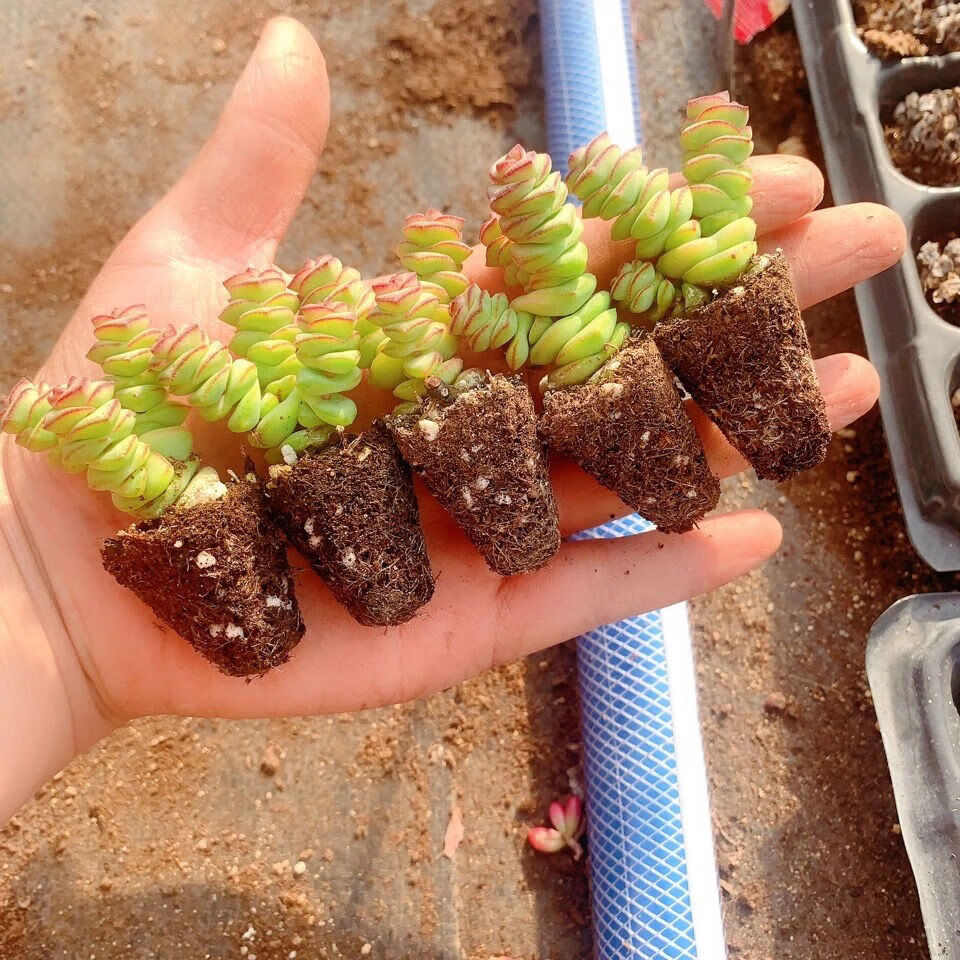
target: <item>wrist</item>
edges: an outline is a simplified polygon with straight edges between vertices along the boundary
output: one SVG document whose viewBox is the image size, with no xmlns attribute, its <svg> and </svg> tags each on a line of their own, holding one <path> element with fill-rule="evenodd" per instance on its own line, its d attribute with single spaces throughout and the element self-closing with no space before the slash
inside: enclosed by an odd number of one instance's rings
<svg viewBox="0 0 960 960">
<path fill-rule="evenodd" d="M 22 522 L 5 480 L 12 452 L 9 437 L 0 437 L 0 825 L 44 782 L 117 726 L 101 708 L 75 651 L 42 562 L 26 525 Z"/>
</svg>

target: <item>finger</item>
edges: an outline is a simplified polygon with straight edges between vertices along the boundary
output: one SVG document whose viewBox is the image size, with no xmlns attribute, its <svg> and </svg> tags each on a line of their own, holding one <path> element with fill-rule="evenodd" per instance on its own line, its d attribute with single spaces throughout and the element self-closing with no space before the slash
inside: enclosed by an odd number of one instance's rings
<svg viewBox="0 0 960 960">
<path fill-rule="evenodd" d="M 470 552 L 446 555 L 434 598 L 424 615 L 396 629 L 358 628 L 322 588 L 298 590 L 305 621 L 313 626 L 288 663 L 247 685 L 220 674 L 171 632 L 158 643 L 155 635 L 122 651 L 139 668 L 130 672 L 143 684 L 134 697 L 148 704 L 151 712 L 215 716 L 263 716 L 342 712 L 414 699 L 441 690 L 494 666 L 572 637 L 595 626 L 676 602 L 713 588 L 759 565 L 775 551 L 780 541 L 780 525 L 763 511 L 742 511 L 706 520 L 699 530 L 680 536 L 653 532 L 619 540 L 568 543 L 548 566 L 532 575 L 503 579 L 486 572 L 481 558 Z"/>
<path fill-rule="evenodd" d="M 880 383 L 877 373 L 867 360 L 854 354 L 837 354 L 815 361 L 816 371 L 824 397 L 831 429 L 835 431 L 855 421 L 873 406 L 878 396 Z M 565 536 L 626 515 L 632 512 L 615 494 L 601 486 L 573 462 L 558 459 L 550 472 L 560 513 L 561 528 Z M 727 440 L 719 429 L 692 403 L 688 403 L 688 410 L 702 440 L 712 470 L 721 478 L 733 475 L 746 469 L 750 466 Z"/>
<path fill-rule="evenodd" d="M 498 593 L 499 642 L 492 651 L 477 651 L 466 674 L 523 656 L 550 644 L 559 636 L 577 636 L 593 628 L 694 597 L 731 580 L 764 563 L 780 545 L 782 533 L 779 523 L 764 511 L 744 510 L 706 519 L 697 530 L 679 536 L 654 532 L 612 540 L 588 540 L 565 543 L 556 559 L 540 572 L 504 580 Z"/>
<path fill-rule="evenodd" d="M 812 211 L 822 200 L 824 188 L 823 176 L 816 166 L 803 158 L 784 155 L 768 155 L 753 158 L 748 162 L 754 176 L 751 193 L 754 199 L 752 214 L 761 234 L 777 230 Z M 605 287 L 621 264 L 633 258 L 635 241 L 630 240 L 615 242 L 610 239 L 610 224 L 592 217 L 586 221 L 583 238 L 589 249 L 589 269 L 597 275 L 601 287 Z M 467 262 L 466 269 L 471 278 L 487 289 L 504 290 L 502 271 L 484 266 L 485 250 L 481 247 L 476 247 Z M 676 183 L 682 182 L 678 175 Z"/>
<path fill-rule="evenodd" d="M 212 260 L 243 263 L 271 261 L 278 244 L 299 205 L 313 175 L 325 141 L 329 117 L 329 87 L 323 55 L 309 31 L 293 18 L 279 17 L 269 21 L 220 118 L 215 131 L 178 183 L 146 219 L 151 228 L 162 226 L 191 242 L 194 254 Z"/>
<path fill-rule="evenodd" d="M 790 264 L 795 289 L 802 309 L 827 299 L 881 272 L 896 263 L 903 254 L 906 244 L 906 228 L 898 215 L 888 208 L 875 203 L 857 203 L 813 212 L 765 236 L 759 246 L 768 251 L 782 248 Z"/>
</svg>

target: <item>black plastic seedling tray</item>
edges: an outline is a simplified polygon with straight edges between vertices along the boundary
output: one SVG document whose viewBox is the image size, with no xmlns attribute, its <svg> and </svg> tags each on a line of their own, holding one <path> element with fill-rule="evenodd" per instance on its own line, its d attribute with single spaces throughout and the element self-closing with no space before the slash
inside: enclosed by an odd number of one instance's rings
<svg viewBox="0 0 960 960">
<path fill-rule="evenodd" d="M 960 594 L 928 594 L 905 598 L 888 609 L 874 625 L 868 644 L 867 670 L 894 787 L 901 830 L 916 879 L 931 957 L 960 960 L 960 712 Z"/>
<path fill-rule="evenodd" d="M 834 197 L 837 203 L 871 200 L 887 204 L 904 218 L 911 243 L 900 264 L 855 289 L 870 359 L 879 370 L 883 384 L 880 407 L 910 539 L 920 556 L 937 571 L 960 570 L 960 438 L 949 399 L 960 383 L 960 329 L 941 318 L 926 301 L 914 258 L 922 243 L 960 227 L 960 188 L 927 187 L 907 179 L 893 164 L 883 134 L 883 119 L 908 92 L 960 85 L 960 54 L 886 61 L 871 54 L 858 37 L 850 0 L 794 0 L 793 8 Z"/>
</svg>

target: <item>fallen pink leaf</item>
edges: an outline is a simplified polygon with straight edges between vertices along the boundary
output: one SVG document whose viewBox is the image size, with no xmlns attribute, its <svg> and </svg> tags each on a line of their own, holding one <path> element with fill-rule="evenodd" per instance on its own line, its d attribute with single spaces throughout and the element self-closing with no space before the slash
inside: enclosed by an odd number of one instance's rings
<svg viewBox="0 0 960 960">
<path fill-rule="evenodd" d="M 465 835 L 461 811 L 458 805 L 454 805 L 451 810 L 449 821 L 445 832 L 442 856 L 452 860 Z"/>
</svg>

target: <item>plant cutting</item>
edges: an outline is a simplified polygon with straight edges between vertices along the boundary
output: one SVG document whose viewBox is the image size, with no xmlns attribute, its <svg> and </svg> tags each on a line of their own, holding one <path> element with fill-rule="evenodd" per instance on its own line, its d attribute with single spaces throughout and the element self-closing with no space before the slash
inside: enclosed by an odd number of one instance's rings
<svg viewBox="0 0 960 960">
<path fill-rule="evenodd" d="M 582 801 L 575 795 L 570 795 L 562 801 L 555 801 L 550 804 L 549 811 L 550 827 L 539 826 L 529 829 L 526 839 L 532 848 L 541 853 L 555 853 L 567 848 L 571 850 L 574 860 L 579 860 L 584 853 L 580 840 L 585 831 L 586 824 Z"/>
<path fill-rule="evenodd" d="M 141 520 L 105 541 L 101 551 L 105 569 L 152 608 L 156 615 L 226 674 L 236 676 L 258 675 L 286 661 L 304 632 L 284 547 L 267 514 L 260 485 L 253 474 L 225 485 L 212 467 L 203 467 L 192 451 L 192 434 L 181 425 L 155 425 L 182 417 L 160 388 L 122 386 L 110 382 L 75 378 L 57 387 L 21 380 L 7 397 L 0 414 L 0 426 L 30 452 L 46 453 L 51 462 L 71 473 L 85 473 L 90 488 L 111 493 L 115 507 Z M 135 413 L 129 405 L 134 394 L 143 413 Z"/>
<path fill-rule="evenodd" d="M 468 282 L 461 268 L 470 248 L 460 240 L 463 220 L 431 210 L 407 219 L 397 253 L 408 270 L 373 284 L 377 307 L 371 317 L 387 338 L 371 367 L 371 380 L 380 387 L 390 387 L 403 402 L 386 422 L 402 454 L 472 542 L 494 572 L 506 576 L 532 571 L 546 564 L 560 548 L 558 516 L 532 399 L 522 379 L 463 369 L 462 360 L 455 355 L 461 340 L 451 327 L 450 300 L 463 295 Z"/>
<path fill-rule="evenodd" d="M 753 148 L 747 108 L 732 102 L 725 92 L 689 101 L 680 140 L 685 154 L 683 170 L 694 194 L 694 211 L 702 226 L 702 237 L 665 250 L 656 265 L 666 277 L 699 288 L 696 297 L 685 297 L 685 310 L 658 325 L 653 334 L 664 358 L 699 405 L 754 468 L 759 478 L 784 481 L 824 461 L 831 433 L 790 271 L 782 252 L 757 255 L 753 239 L 756 225 L 742 212 L 751 177 L 743 163 Z"/>
<path fill-rule="evenodd" d="M 492 295 L 472 285 L 452 305 L 453 327 L 475 351 L 503 347 L 509 368 L 542 367 L 550 370 L 542 380 L 544 412 L 539 427 L 552 449 L 571 457 L 605 486 L 668 533 L 691 529 L 719 500 L 719 483 L 709 470 L 701 443 L 685 412 L 673 378 L 650 337 L 631 337 L 629 325 L 620 321 L 608 291 L 596 291 L 596 278 L 586 271 L 587 251 L 581 239 L 583 223 L 567 200 L 567 188 L 556 172 L 551 172 L 550 158 L 516 146 L 491 167 L 489 196 L 495 216 L 482 229 L 489 264 L 505 267 L 505 280 L 522 284 L 524 292 L 510 303 L 504 294 Z M 623 214 L 632 209 L 646 181 L 646 171 L 634 152 L 617 168 L 616 177 L 626 201 L 618 201 Z M 651 181 L 660 185 L 660 172 Z"/>
<path fill-rule="evenodd" d="M 226 281 L 236 294 L 226 314 L 244 328 L 231 341 L 249 354 L 240 358 L 194 325 L 160 331 L 151 330 L 141 307 L 93 319 L 97 344 L 88 355 L 127 390 L 144 389 L 155 383 L 184 400 L 209 421 L 225 419 L 232 431 L 249 433 L 253 445 L 267 448 L 268 459 L 287 461 L 271 467 L 265 490 L 274 519 L 340 601 L 360 623 L 383 625 L 405 621 L 432 596 L 433 582 L 409 473 L 378 427 L 358 439 L 343 432 L 357 416 L 356 404 L 344 394 L 359 384 L 359 334 L 354 305 L 363 302 L 365 288 L 335 260 L 311 261 L 295 279 L 308 304 L 286 286 L 286 279 L 276 270 Z M 340 300 L 318 296 L 321 278 Z"/>
<path fill-rule="evenodd" d="M 653 337 L 669 368 L 762 477 L 781 481 L 823 461 L 829 439 L 829 426 L 805 331 L 786 262 L 781 254 L 757 255 L 749 192 L 752 180 L 745 163 L 753 148 L 747 108 L 731 101 L 725 92 L 690 100 L 681 139 L 686 184 L 671 191 L 663 180 L 654 190 L 645 185 L 635 162 L 602 136 L 571 156 L 570 179 L 574 190 L 597 215 L 613 220 L 613 235 L 637 238 L 637 259 L 623 265 L 612 283 L 612 295 L 633 313 L 654 324 Z"/>
</svg>

